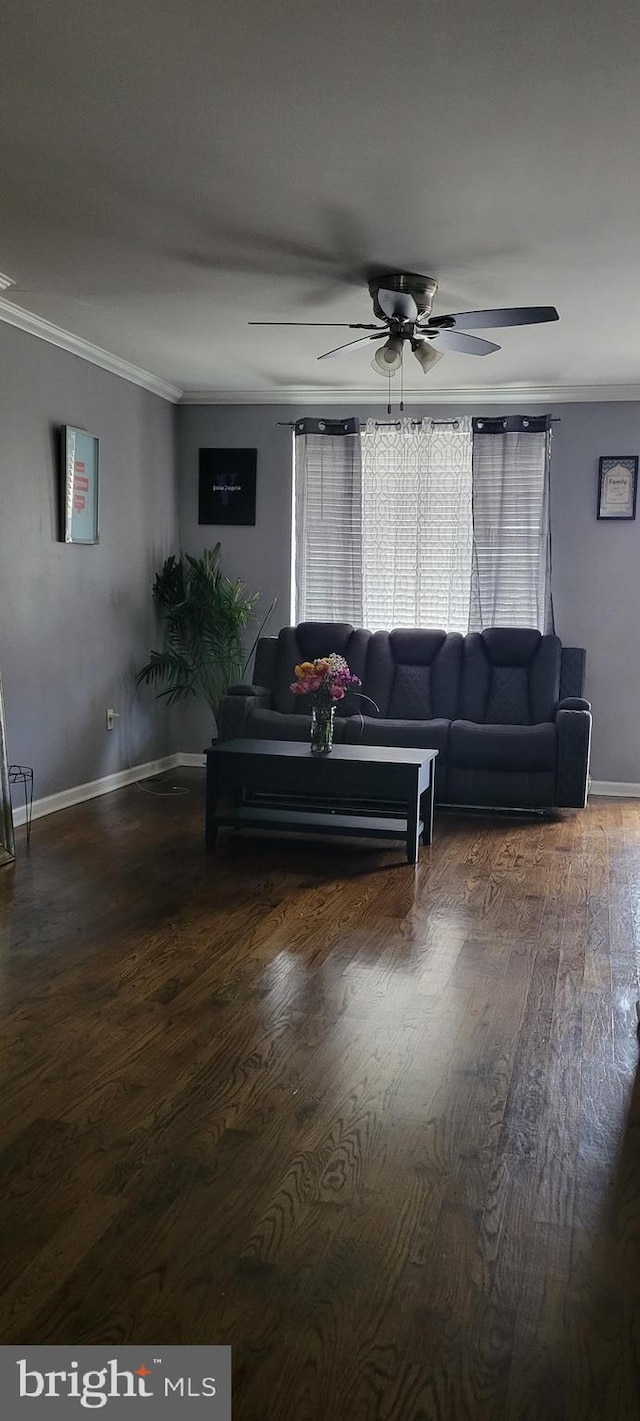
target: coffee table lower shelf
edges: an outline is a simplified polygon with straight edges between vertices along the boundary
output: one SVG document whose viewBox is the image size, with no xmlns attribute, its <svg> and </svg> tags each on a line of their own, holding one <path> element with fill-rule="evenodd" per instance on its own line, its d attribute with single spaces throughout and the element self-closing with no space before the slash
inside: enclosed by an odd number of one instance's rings
<svg viewBox="0 0 640 1421">
<path fill-rule="evenodd" d="M 211 828 L 214 832 L 218 827 L 255 828 L 313 832 L 335 835 L 406 840 L 409 830 L 407 820 L 401 817 L 381 816 L 327 812 L 266 809 L 247 807 L 239 807 L 228 814 L 215 815 L 211 821 Z M 419 820 L 416 833 L 420 836 L 424 833 L 424 822 Z"/>
<path fill-rule="evenodd" d="M 253 828 L 386 839 L 405 839 L 408 863 L 417 862 L 420 839 L 427 844 L 432 843 L 436 750 L 337 744 L 329 756 L 312 756 L 308 743 L 247 738 L 219 743 L 207 750 L 206 843 L 212 849 L 219 827 Z"/>
</svg>

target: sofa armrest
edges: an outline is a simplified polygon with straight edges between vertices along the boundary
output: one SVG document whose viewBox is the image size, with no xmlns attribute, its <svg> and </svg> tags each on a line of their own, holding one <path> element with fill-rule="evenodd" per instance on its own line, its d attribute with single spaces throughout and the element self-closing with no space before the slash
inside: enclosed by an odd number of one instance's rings
<svg viewBox="0 0 640 1421">
<path fill-rule="evenodd" d="M 560 701 L 556 709 L 557 712 L 565 710 L 582 711 L 591 712 L 591 704 L 587 699 L 579 697 L 569 697 Z"/>
<path fill-rule="evenodd" d="M 247 724 L 251 711 L 260 708 L 269 709 L 271 701 L 271 693 L 267 687 L 248 685 L 232 687 L 221 700 L 217 718 L 218 740 L 223 741 L 248 737 Z"/>
<path fill-rule="evenodd" d="M 557 748 L 555 803 L 557 807 L 583 808 L 587 804 L 592 718 L 590 711 L 584 709 L 560 708 L 556 715 Z"/>
</svg>

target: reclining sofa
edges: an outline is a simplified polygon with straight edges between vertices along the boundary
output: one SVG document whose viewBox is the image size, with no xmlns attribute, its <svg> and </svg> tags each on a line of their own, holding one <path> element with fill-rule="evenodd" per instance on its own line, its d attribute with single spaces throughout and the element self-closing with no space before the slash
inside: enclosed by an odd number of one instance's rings
<svg viewBox="0 0 640 1421">
<path fill-rule="evenodd" d="M 309 738 L 309 705 L 305 698 L 294 696 L 289 689 L 296 663 L 336 652 L 343 655 L 377 709 L 351 695 L 336 711 L 335 743 L 437 748 L 436 799 L 440 804 L 541 810 L 585 806 L 588 790 L 591 719 L 589 702 L 582 698 L 586 651 L 562 646 L 558 638 L 532 629 L 495 627 L 465 636 L 439 630 L 413 629 L 371 633 L 344 623 L 305 622 L 258 641 L 254 667 L 254 684 L 233 687 L 222 701 L 218 724 L 220 740 L 247 738 L 302 740 Z"/>
</svg>

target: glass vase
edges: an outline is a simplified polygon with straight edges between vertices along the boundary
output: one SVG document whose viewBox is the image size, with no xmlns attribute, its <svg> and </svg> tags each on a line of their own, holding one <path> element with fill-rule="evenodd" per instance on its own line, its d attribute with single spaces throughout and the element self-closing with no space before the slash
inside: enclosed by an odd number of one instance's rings
<svg viewBox="0 0 640 1421">
<path fill-rule="evenodd" d="M 312 706 L 310 744 L 311 753 L 315 755 L 325 755 L 330 753 L 332 748 L 334 729 L 335 705 L 327 706 Z"/>
</svg>

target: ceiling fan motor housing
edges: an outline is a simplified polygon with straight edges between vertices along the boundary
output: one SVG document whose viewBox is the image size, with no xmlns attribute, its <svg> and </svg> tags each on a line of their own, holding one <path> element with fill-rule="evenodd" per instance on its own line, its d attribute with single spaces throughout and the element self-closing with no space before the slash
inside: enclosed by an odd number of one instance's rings
<svg viewBox="0 0 640 1421">
<path fill-rule="evenodd" d="M 369 282 L 369 291 L 373 301 L 374 312 L 377 318 L 387 322 L 389 318 L 378 304 L 378 291 L 394 291 L 411 296 L 415 302 L 419 319 L 428 318 L 438 289 L 438 284 L 434 279 L 415 273 L 394 273 L 372 278 Z"/>
</svg>

